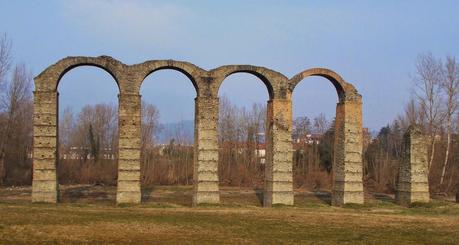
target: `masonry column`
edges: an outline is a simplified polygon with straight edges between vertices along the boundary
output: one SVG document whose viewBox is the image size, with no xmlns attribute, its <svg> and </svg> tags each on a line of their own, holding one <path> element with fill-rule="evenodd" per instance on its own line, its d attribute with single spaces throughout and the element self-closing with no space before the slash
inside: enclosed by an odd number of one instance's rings
<svg viewBox="0 0 459 245">
<path fill-rule="evenodd" d="M 121 93 L 119 96 L 119 133 L 118 166 L 117 203 L 141 203 L 140 167 L 140 155 L 141 133 L 141 95 L 134 93 Z"/>
<path fill-rule="evenodd" d="M 265 208 L 275 204 L 293 205 L 294 201 L 293 187 L 292 158 L 292 141 L 291 137 L 292 129 L 292 104 L 290 99 L 273 99 L 268 102 L 267 108 L 266 137 L 266 155 L 265 178 L 264 204 Z"/>
<path fill-rule="evenodd" d="M 426 140 L 419 127 L 412 124 L 408 129 L 404 136 L 405 150 L 403 159 L 399 169 L 399 174 L 397 183 L 396 202 L 402 205 L 408 205 L 414 202 L 429 202 L 430 198 L 428 180 L 427 153 Z"/>
<path fill-rule="evenodd" d="M 194 190 L 193 205 L 197 205 L 203 203 L 220 203 L 219 189 L 218 168 L 218 141 L 217 126 L 218 120 L 219 102 L 218 98 L 208 97 L 202 97 L 198 96 L 195 100 L 195 126 L 194 159 Z"/>
<path fill-rule="evenodd" d="M 54 91 L 34 91 L 34 98 L 33 132 L 33 171 L 32 194 L 32 202 L 41 202 L 56 203 L 58 200 L 58 186 L 56 169 L 58 156 L 58 126 L 57 122 L 58 114 L 58 93 Z"/>
<path fill-rule="evenodd" d="M 332 205 L 339 206 L 348 203 L 364 204 L 363 179 L 363 170 L 362 155 L 363 145 L 362 122 L 362 108 L 361 95 L 351 97 L 353 99 L 344 99 L 337 104 L 335 123 L 335 138 L 334 155 L 333 176 L 332 199 Z"/>
</svg>

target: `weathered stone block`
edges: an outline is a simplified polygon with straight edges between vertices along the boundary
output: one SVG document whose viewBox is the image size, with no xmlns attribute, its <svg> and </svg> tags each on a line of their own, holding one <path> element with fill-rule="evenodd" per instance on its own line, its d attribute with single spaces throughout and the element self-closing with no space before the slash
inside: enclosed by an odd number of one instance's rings
<svg viewBox="0 0 459 245">
<path fill-rule="evenodd" d="M 264 201 L 263 206 L 268 207 L 272 207 L 270 206 L 278 204 L 287 205 L 293 205 L 294 203 L 294 197 L 293 192 L 275 192 L 267 191 L 263 193 L 264 197 Z"/>
<path fill-rule="evenodd" d="M 199 160 L 200 163 L 198 167 L 198 172 L 208 171 L 217 172 L 218 170 L 218 164 L 217 160 L 212 160 L 206 161 L 208 160 L 201 160 L 203 159 Z M 215 158 L 215 156 L 212 157 Z"/>
<path fill-rule="evenodd" d="M 124 180 L 131 181 L 139 181 L 140 183 L 140 170 L 128 170 L 120 169 L 118 172 L 118 180 L 121 181 L 126 181 Z"/>
<path fill-rule="evenodd" d="M 128 170 L 129 171 L 135 170 L 140 171 L 140 159 L 129 160 L 127 159 L 118 159 L 118 167 L 120 171 Z"/>
<path fill-rule="evenodd" d="M 415 125 L 411 125 L 405 134 L 404 138 L 405 144 L 405 148 L 404 157 L 400 165 L 397 183 L 396 201 L 401 205 L 408 205 L 414 202 L 429 202 L 430 198 L 428 181 L 427 164 L 427 148 L 426 148 L 424 135 L 422 135 L 421 129 Z"/>
<path fill-rule="evenodd" d="M 57 203 L 58 199 L 57 192 L 55 191 L 46 192 L 42 191 L 38 191 L 34 190 L 36 191 L 32 191 L 32 202 L 35 203 Z"/>
<path fill-rule="evenodd" d="M 123 138 L 119 138 L 119 147 L 124 148 L 140 148 L 141 142 L 141 141 L 140 137 L 127 137 Z"/>
<path fill-rule="evenodd" d="M 141 186 L 139 181 L 135 180 L 136 181 L 118 180 L 117 191 L 117 193 L 124 192 L 132 192 L 130 193 L 138 192 L 140 193 Z"/>
<path fill-rule="evenodd" d="M 219 183 L 215 181 L 200 181 L 199 185 L 197 185 L 195 191 L 200 192 L 211 192 L 218 193 L 219 191 Z"/>
<path fill-rule="evenodd" d="M 57 114 L 34 114 L 33 118 L 34 124 L 35 125 L 46 125 L 53 126 L 57 125 Z"/>
<path fill-rule="evenodd" d="M 197 177 L 199 181 L 203 181 L 207 182 L 208 181 L 213 181 L 218 182 L 218 172 L 214 171 L 199 171 Z"/>
<path fill-rule="evenodd" d="M 41 159 L 56 159 L 56 148 L 42 148 L 34 147 L 33 152 L 33 154 L 34 158 Z"/>
<path fill-rule="evenodd" d="M 34 143 L 34 147 L 45 148 L 56 148 L 57 146 L 57 138 L 54 136 L 49 136 L 51 137 L 45 136 L 34 136 L 33 143 Z"/>
<path fill-rule="evenodd" d="M 56 192 L 57 190 L 57 182 L 54 178 L 54 180 L 42 180 L 34 179 L 33 181 L 33 189 L 34 191 L 43 192 Z M 34 177 L 35 179 L 35 171 L 34 173 Z"/>
<path fill-rule="evenodd" d="M 33 173 L 33 179 L 36 181 L 50 181 L 54 183 L 56 183 L 56 170 L 54 169 L 35 169 L 35 170 Z"/>
<path fill-rule="evenodd" d="M 140 149 L 124 148 L 119 148 L 119 158 L 121 159 L 132 160 L 136 160 L 140 159 Z"/>
<path fill-rule="evenodd" d="M 203 147 L 205 149 L 199 149 L 198 154 L 198 161 L 205 161 L 203 162 L 214 161 L 214 162 L 218 161 L 218 151 L 214 149 L 210 149 Z"/>
<path fill-rule="evenodd" d="M 56 159 L 44 159 L 34 158 L 33 162 L 33 166 L 34 170 L 51 169 L 56 169 Z"/>
<path fill-rule="evenodd" d="M 210 192 L 198 191 L 200 192 L 196 192 L 193 197 L 193 205 L 195 206 L 201 204 L 216 204 L 220 203 L 220 197 L 219 192 Z"/>
<path fill-rule="evenodd" d="M 352 101 L 343 100 L 338 103 L 336 108 L 335 129 L 335 146 L 333 172 L 334 178 L 332 196 L 332 205 L 340 206 L 346 203 L 354 203 L 363 204 L 363 173 L 362 152 L 363 146 L 362 123 L 361 103 Z"/>
<path fill-rule="evenodd" d="M 141 202 L 141 195 L 140 191 L 135 191 L 131 192 L 125 191 L 118 191 L 117 193 L 116 200 L 117 204 L 122 204 L 126 203 L 133 204 L 137 204 Z"/>
<path fill-rule="evenodd" d="M 42 136 L 53 137 L 57 137 L 57 133 L 56 126 L 54 125 L 49 125 L 51 126 L 45 125 L 41 125 L 35 126 L 35 124 L 33 128 L 34 136 Z"/>
</svg>

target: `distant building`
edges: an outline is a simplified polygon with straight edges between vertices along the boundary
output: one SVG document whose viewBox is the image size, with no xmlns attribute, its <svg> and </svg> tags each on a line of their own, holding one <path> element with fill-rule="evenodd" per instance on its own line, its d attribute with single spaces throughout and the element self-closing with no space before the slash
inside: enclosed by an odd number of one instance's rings
<svg viewBox="0 0 459 245">
<path fill-rule="evenodd" d="M 68 150 L 61 148 L 59 152 L 59 157 L 60 159 L 69 160 L 87 160 L 94 159 L 94 157 L 90 152 L 90 151 L 89 147 L 77 146 L 72 146 L 67 149 Z M 99 156 L 99 160 L 100 159 L 114 160 L 116 158 L 115 153 L 114 153 L 112 148 L 109 147 L 101 149 Z"/>
<path fill-rule="evenodd" d="M 313 133 L 309 134 L 303 135 L 302 136 L 295 138 L 293 138 L 293 142 L 294 146 L 296 144 L 300 145 L 305 144 L 311 145 L 315 144 L 316 145 L 320 144 L 321 141 L 323 137 L 323 134 Z"/>
</svg>

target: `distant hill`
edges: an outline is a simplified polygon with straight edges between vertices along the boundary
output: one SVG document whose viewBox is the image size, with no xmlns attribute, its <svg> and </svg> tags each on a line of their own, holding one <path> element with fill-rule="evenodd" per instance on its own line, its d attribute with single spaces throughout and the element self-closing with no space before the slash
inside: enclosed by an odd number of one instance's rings
<svg viewBox="0 0 459 245">
<path fill-rule="evenodd" d="M 193 144 L 194 140 L 194 120 L 182 120 L 182 121 L 170 123 L 164 123 L 160 124 L 160 129 L 156 136 L 156 142 L 160 144 L 165 144 L 169 143 L 171 139 L 175 139 L 176 142 L 181 141 L 184 143 Z"/>
</svg>

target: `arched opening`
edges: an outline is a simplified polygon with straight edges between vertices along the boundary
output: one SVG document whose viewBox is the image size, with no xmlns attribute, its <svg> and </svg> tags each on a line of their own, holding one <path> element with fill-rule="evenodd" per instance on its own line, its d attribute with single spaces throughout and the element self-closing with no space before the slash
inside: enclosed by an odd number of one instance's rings
<svg viewBox="0 0 459 245">
<path fill-rule="evenodd" d="M 267 148 L 265 143 L 266 127 L 266 105 L 271 95 L 272 90 L 260 76 L 244 73 L 236 73 L 226 78 L 223 82 L 219 90 L 219 114 L 218 129 L 219 159 L 218 168 L 221 202 L 227 204 L 263 206 L 264 174 Z"/>
<path fill-rule="evenodd" d="M 60 201 L 65 202 L 91 202 L 95 201 L 110 202 L 115 202 L 118 164 L 117 148 L 118 142 L 118 101 L 117 96 L 119 92 L 116 80 L 109 73 L 97 67 L 85 66 L 66 70 L 58 83 L 57 90 L 59 94 L 58 105 L 58 147 L 57 178 L 60 185 Z"/>
<path fill-rule="evenodd" d="M 301 205 L 307 203 L 331 203 L 332 177 L 332 167 L 334 155 L 334 133 L 336 104 L 339 100 L 335 86 L 326 78 L 322 77 L 308 77 L 301 80 L 294 89 L 292 96 L 293 123 L 292 132 L 293 164 L 293 184 L 295 195 L 295 204 Z"/>
<path fill-rule="evenodd" d="M 142 121 L 141 136 L 141 172 L 142 202 L 149 202 L 187 206 L 192 206 L 192 200 L 194 137 L 194 100 L 197 95 L 195 83 L 190 75 L 180 70 L 172 68 L 167 68 L 155 71 L 146 77 L 142 84 L 140 92 L 142 97 L 141 112 Z"/>
</svg>

